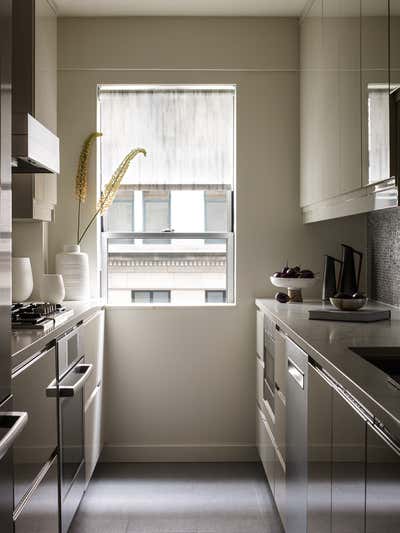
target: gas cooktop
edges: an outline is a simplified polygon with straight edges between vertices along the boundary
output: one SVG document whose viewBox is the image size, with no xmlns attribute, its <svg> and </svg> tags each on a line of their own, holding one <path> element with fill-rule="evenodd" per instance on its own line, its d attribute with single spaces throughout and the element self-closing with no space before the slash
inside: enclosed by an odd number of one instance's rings
<svg viewBox="0 0 400 533">
<path fill-rule="evenodd" d="M 39 329 L 45 331 L 62 323 L 73 315 L 73 310 L 64 307 L 60 304 L 40 303 L 15 303 L 12 307 L 12 329 Z"/>
</svg>

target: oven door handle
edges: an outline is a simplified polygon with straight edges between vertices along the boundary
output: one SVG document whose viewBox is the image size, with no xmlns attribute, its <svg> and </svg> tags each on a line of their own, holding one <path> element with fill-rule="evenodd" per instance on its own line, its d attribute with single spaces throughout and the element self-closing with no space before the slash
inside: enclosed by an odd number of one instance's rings
<svg viewBox="0 0 400 533">
<path fill-rule="evenodd" d="M 89 377 L 93 369 L 93 364 L 78 364 L 72 371 L 72 373 L 77 375 L 77 380 L 73 384 L 69 385 L 62 385 L 62 381 L 57 388 L 57 383 L 55 379 L 47 388 L 46 391 L 46 395 L 49 397 L 58 397 L 62 398 L 67 397 L 73 397 L 76 393 L 82 389 L 85 383 Z"/>
<path fill-rule="evenodd" d="M 26 425 L 28 421 L 28 412 L 16 412 L 12 411 L 10 412 L 0 412 L 0 428 L 9 428 L 5 435 L 1 438 L 0 443 L 0 458 L 1 460 L 4 456 L 12 446 L 18 436 Z M 10 427 L 10 422 L 13 424 Z"/>
</svg>

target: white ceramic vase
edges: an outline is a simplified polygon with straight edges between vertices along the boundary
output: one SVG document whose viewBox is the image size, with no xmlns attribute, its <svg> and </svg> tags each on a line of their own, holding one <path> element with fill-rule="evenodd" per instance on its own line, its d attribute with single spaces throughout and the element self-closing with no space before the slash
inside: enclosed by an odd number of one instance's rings
<svg viewBox="0 0 400 533">
<path fill-rule="evenodd" d="M 64 245 L 64 250 L 56 255 L 56 273 L 62 275 L 64 281 L 65 291 L 65 299 L 77 301 L 89 299 L 90 295 L 89 268 L 89 264 L 88 255 L 80 251 L 80 245 Z"/>
<path fill-rule="evenodd" d="M 30 257 L 12 257 L 12 302 L 23 302 L 29 298 L 33 289 L 33 278 Z"/>
<path fill-rule="evenodd" d="M 43 302 L 55 304 L 61 304 L 65 296 L 65 289 L 62 275 L 58 274 L 46 274 L 42 276 L 40 286 L 40 297 Z"/>
</svg>

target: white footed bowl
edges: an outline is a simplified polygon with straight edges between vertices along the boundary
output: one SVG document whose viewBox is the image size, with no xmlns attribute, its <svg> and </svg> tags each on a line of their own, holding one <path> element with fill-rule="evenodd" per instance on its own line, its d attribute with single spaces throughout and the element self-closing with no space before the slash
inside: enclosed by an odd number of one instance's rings
<svg viewBox="0 0 400 533">
<path fill-rule="evenodd" d="M 270 280 L 273 285 L 279 288 L 284 288 L 288 289 L 295 290 L 305 289 L 311 287 L 315 284 L 318 279 L 317 277 L 311 278 L 278 278 L 270 275 Z"/>
</svg>

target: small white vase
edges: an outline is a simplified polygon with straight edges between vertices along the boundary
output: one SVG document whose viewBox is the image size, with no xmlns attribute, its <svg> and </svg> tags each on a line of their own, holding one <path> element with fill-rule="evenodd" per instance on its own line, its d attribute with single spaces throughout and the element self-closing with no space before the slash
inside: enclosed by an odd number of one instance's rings
<svg viewBox="0 0 400 533">
<path fill-rule="evenodd" d="M 30 257 L 12 257 L 12 302 L 21 302 L 27 300 L 31 295 L 33 288 L 33 278 Z"/>
<path fill-rule="evenodd" d="M 56 273 L 62 275 L 64 281 L 65 291 L 65 300 L 88 300 L 90 296 L 89 265 L 88 255 L 80 251 L 80 245 L 64 245 L 64 251 L 56 255 Z"/>
<path fill-rule="evenodd" d="M 55 304 L 61 304 L 65 296 L 65 289 L 64 285 L 63 278 L 60 274 L 46 274 L 42 276 L 40 286 L 40 297 L 43 302 Z"/>
</svg>

